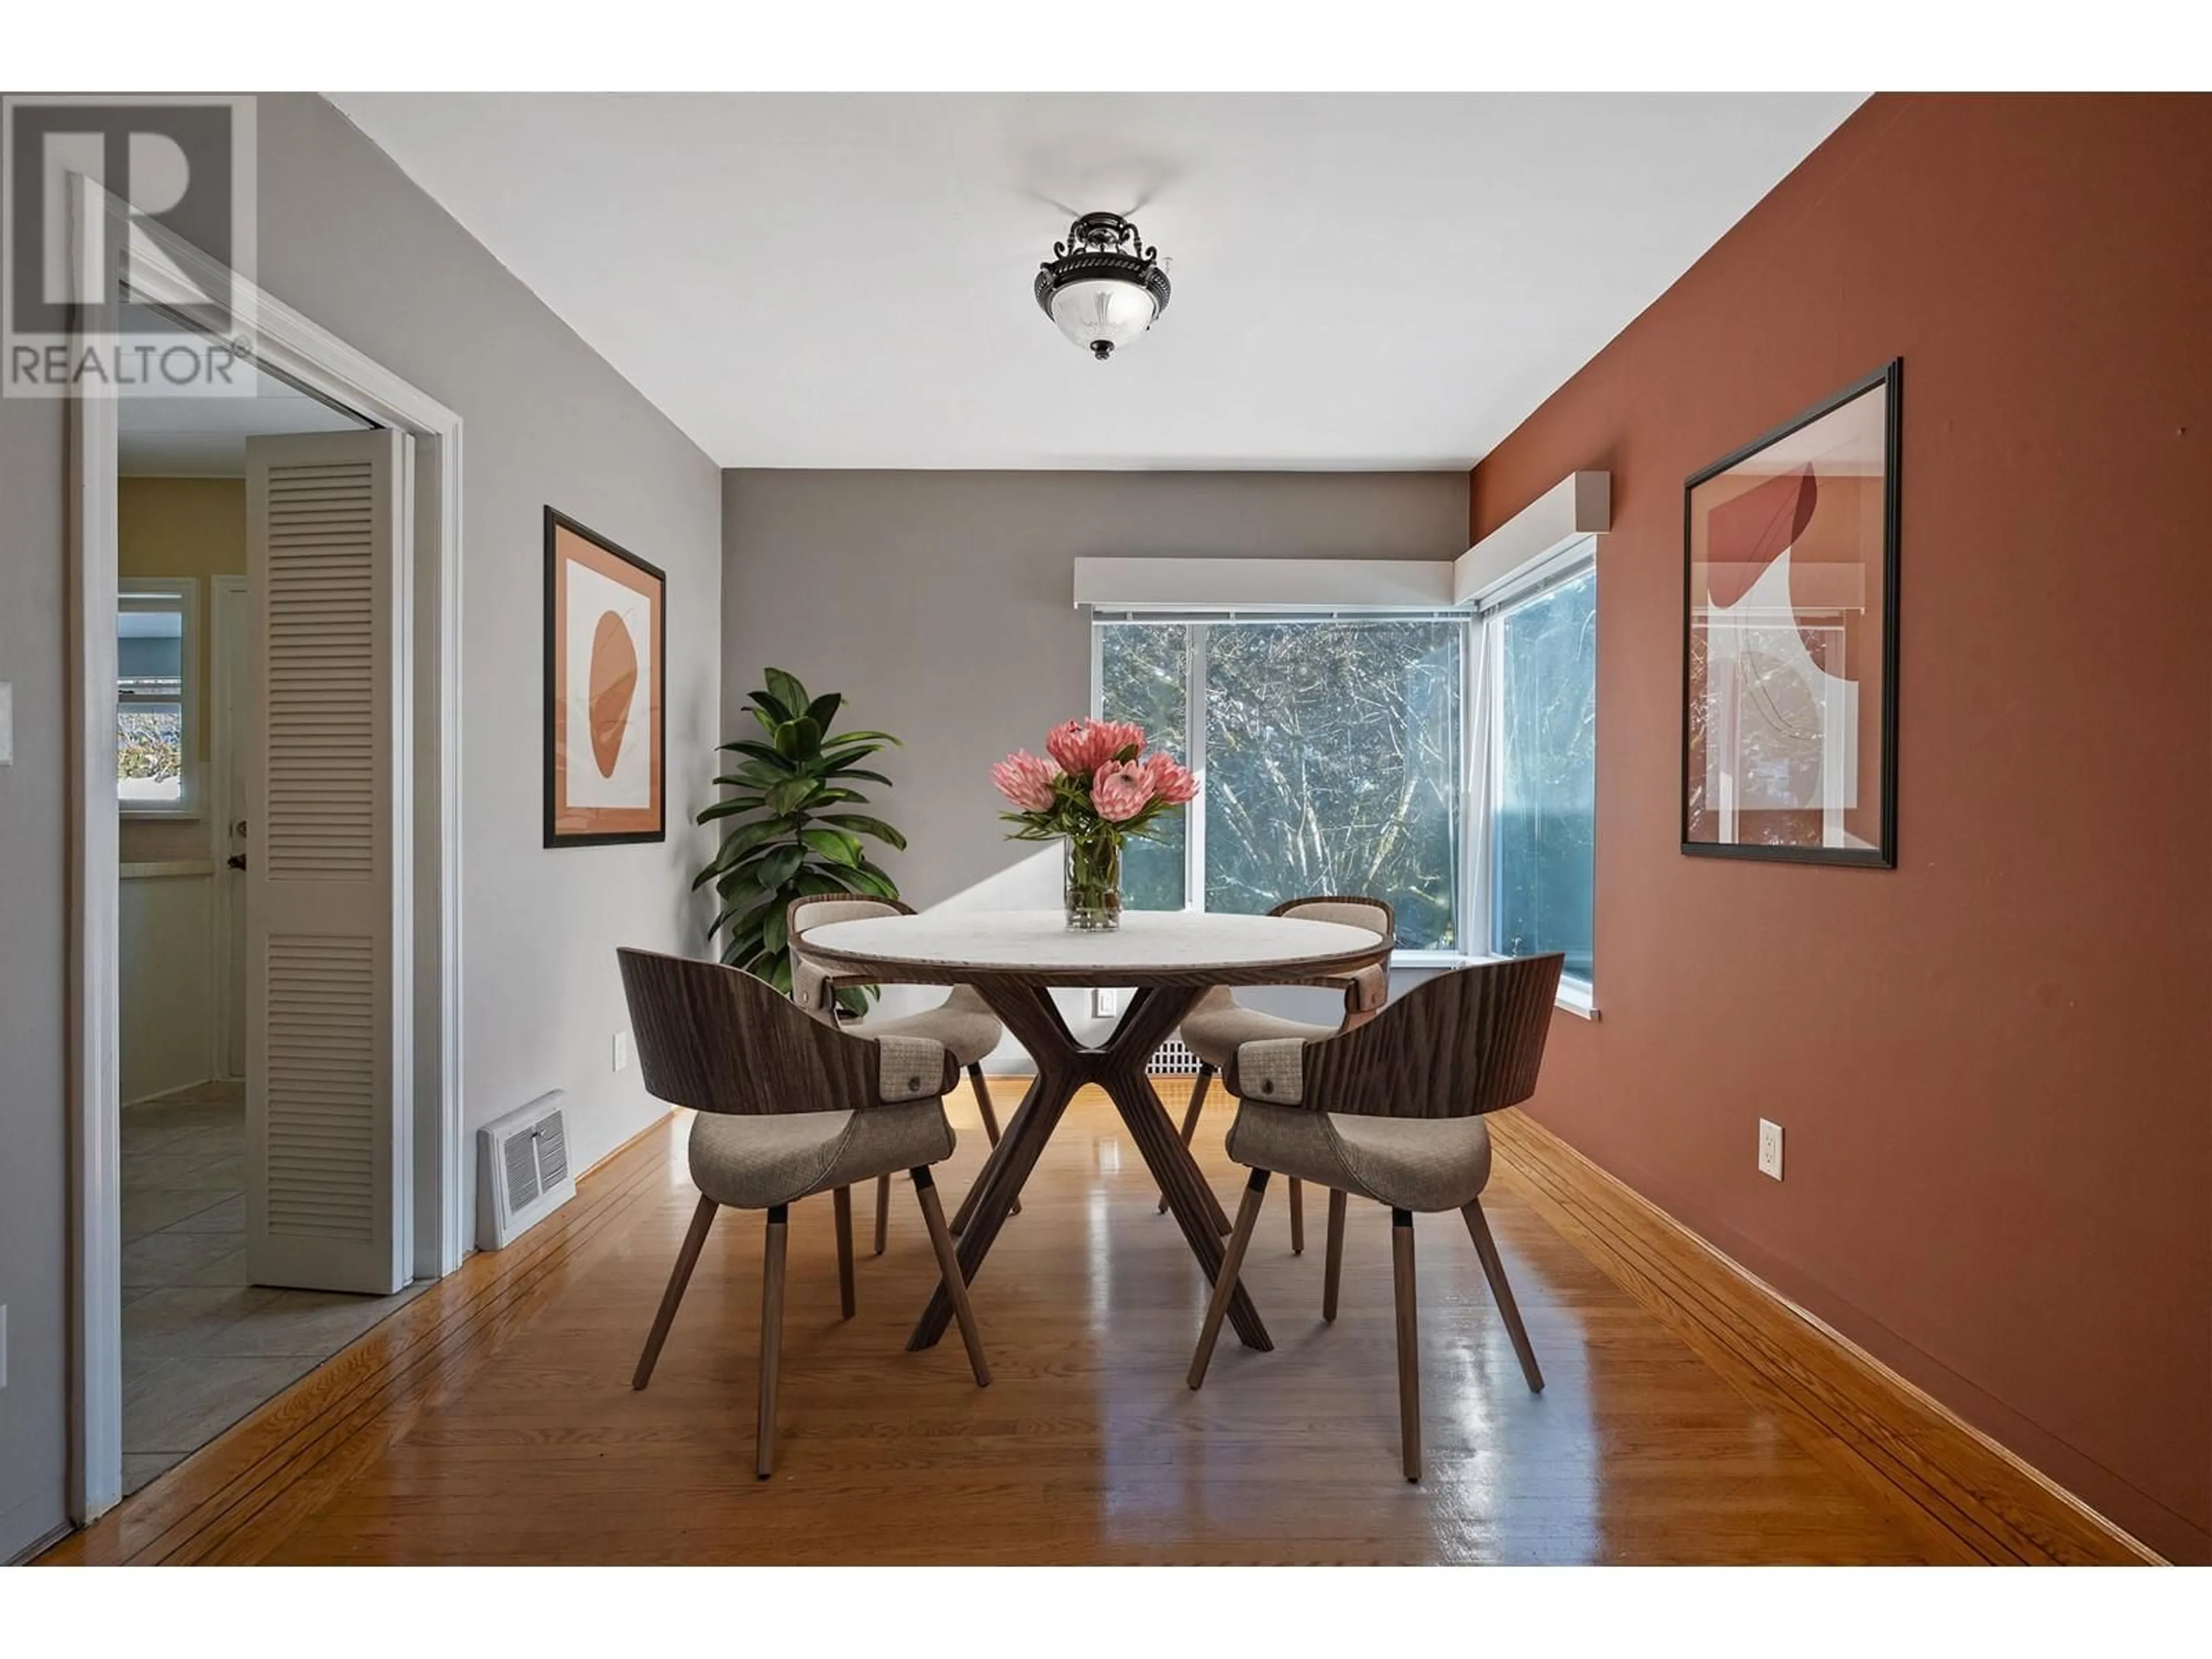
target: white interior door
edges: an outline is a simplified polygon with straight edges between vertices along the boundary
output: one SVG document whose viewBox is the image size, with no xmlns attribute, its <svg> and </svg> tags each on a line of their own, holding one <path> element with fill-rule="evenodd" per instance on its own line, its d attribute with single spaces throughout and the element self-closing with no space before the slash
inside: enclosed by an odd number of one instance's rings
<svg viewBox="0 0 2212 1659">
<path fill-rule="evenodd" d="M 254 1283 L 385 1295 L 409 1279 L 410 1000 L 405 755 L 410 508 L 408 441 L 399 433 L 378 430 L 249 439 L 247 459 L 252 629 L 246 819 L 247 1267 Z"/>
<path fill-rule="evenodd" d="M 215 937 L 216 1074 L 223 1080 L 244 1080 L 247 1072 L 246 896 L 250 822 L 246 817 L 252 753 L 248 741 L 253 619 L 245 577 L 216 576 L 211 588 L 212 698 L 215 819 L 211 838 L 216 883 Z"/>
</svg>

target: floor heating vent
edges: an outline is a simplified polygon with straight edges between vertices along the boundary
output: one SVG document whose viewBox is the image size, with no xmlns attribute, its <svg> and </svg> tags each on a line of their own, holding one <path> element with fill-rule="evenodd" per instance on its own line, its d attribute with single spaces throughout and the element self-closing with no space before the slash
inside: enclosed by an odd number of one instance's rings
<svg viewBox="0 0 2212 1659">
<path fill-rule="evenodd" d="M 498 1250 L 575 1195 L 567 1144 L 562 1091 L 554 1091 L 478 1130 L 477 1188 L 478 1246 L 484 1250 Z"/>
<path fill-rule="evenodd" d="M 1148 1065 L 1147 1070 L 1152 1075 L 1194 1076 L 1200 1068 L 1200 1060 L 1178 1036 L 1170 1038 L 1159 1048 Z"/>
</svg>

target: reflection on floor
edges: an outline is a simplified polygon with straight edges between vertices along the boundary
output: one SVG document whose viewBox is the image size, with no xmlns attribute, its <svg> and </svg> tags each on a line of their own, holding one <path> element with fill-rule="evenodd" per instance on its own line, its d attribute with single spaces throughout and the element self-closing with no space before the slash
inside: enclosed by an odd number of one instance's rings
<svg viewBox="0 0 2212 1659">
<path fill-rule="evenodd" d="M 1648 1223 L 1516 1112 L 1494 1121 L 1501 1161 L 1486 1203 L 1548 1382 L 1529 1394 L 1463 1230 L 1448 1215 L 1418 1227 L 1425 1480 L 1399 1476 L 1389 1216 L 1362 1202 L 1349 1215 L 1340 1317 L 1320 1318 L 1323 1204 L 1309 1190 L 1307 1252 L 1290 1252 L 1284 1194 L 1273 1189 L 1244 1273 L 1277 1346 L 1257 1353 L 1225 1337 L 1201 1392 L 1184 1386 L 1206 1284 L 1112 1107 L 1086 1089 L 1044 1152 L 975 1291 L 994 1382 L 977 1389 L 955 1339 L 919 1353 L 903 1346 L 936 1273 L 910 1191 L 897 1192 L 886 1255 L 860 1254 L 857 1316 L 840 1317 L 830 1199 L 792 1207 L 775 1478 L 753 1474 L 763 1217 L 722 1212 L 648 1390 L 632 1390 L 632 1368 L 695 1206 L 681 1119 L 655 1127 L 580 1182 L 578 1198 L 499 1253 L 481 1253 L 365 1339 L 357 1363 L 326 1365 L 162 1483 L 51 1552 L 51 1561 L 189 1563 L 1859 1562 L 2115 1559 L 2051 1494 L 1846 1358 L 1824 1335 Z M 987 1146 L 965 1090 L 948 1101 L 960 1145 L 938 1179 L 949 1200 L 968 1191 Z M 1233 1197 L 1242 1179 L 1221 1146 L 1229 1111 L 1206 1113 L 1195 1150 L 1218 1194 Z M 1632 1261 L 1633 1292 L 1590 1251 Z"/>
<path fill-rule="evenodd" d="M 427 1280 L 389 1298 L 276 1290 L 249 1285 L 243 1245 L 245 1128 L 242 1085 L 211 1084 L 130 1107 L 121 1114 L 122 1175 L 125 1490 L 133 1492 L 356 1339 L 424 1287 Z"/>
</svg>

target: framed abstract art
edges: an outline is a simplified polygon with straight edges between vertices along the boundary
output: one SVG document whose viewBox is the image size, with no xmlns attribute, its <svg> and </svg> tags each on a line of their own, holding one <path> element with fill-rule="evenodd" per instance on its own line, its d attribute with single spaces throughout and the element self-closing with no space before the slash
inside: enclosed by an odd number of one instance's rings
<svg viewBox="0 0 2212 1659">
<path fill-rule="evenodd" d="M 662 571 L 549 507 L 544 509 L 545 624 L 544 844 L 547 848 L 665 840 L 665 580 Z"/>
<path fill-rule="evenodd" d="M 1686 482 L 1682 852 L 1692 854 L 1893 868 L 1895 864 L 1899 418 L 1901 362 L 1894 361 L 1692 477 Z"/>
</svg>

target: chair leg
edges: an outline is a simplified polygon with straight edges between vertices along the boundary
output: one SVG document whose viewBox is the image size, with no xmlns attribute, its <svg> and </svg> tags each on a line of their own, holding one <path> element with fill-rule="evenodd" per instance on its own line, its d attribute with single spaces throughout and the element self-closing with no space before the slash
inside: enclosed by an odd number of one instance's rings
<svg viewBox="0 0 2212 1659">
<path fill-rule="evenodd" d="M 779 1204 L 768 1212 L 765 1241 L 757 1446 L 757 1475 L 764 1480 L 773 1473 L 777 1388 L 779 1374 L 787 1235 L 787 1208 Z"/>
<path fill-rule="evenodd" d="M 1187 1380 L 1189 1389 L 1198 1390 L 1202 1385 L 1227 1308 L 1235 1292 L 1243 1260 L 1260 1214 L 1269 1176 L 1266 1170 L 1252 1170 L 1218 1271 Z"/>
<path fill-rule="evenodd" d="M 964 1279 L 929 1169 L 923 1165 L 910 1171 L 945 1286 L 965 1345 L 977 1386 L 988 1387 L 992 1380 Z"/>
<path fill-rule="evenodd" d="M 890 1185 L 890 1176 L 887 1174 L 879 1178 L 877 1188 L 873 1246 L 872 1254 L 879 1256 L 886 1251 Z"/>
<path fill-rule="evenodd" d="M 1186 1148 L 1191 1147 L 1211 1080 L 1215 1069 L 1210 1063 L 1201 1063 L 1187 1109 L 1181 1131 L 1182 1140 Z M 1170 1206 L 1164 1193 L 1158 1202 L 1158 1212 L 1165 1214 Z"/>
<path fill-rule="evenodd" d="M 1408 1482 L 1418 1482 L 1422 1475 L 1419 1411 L 1419 1354 L 1413 1216 L 1407 1210 L 1393 1209 L 1393 1245 L 1396 1311 L 1396 1337 L 1401 1428 L 1401 1467 Z"/>
<path fill-rule="evenodd" d="M 1331 1188 L 1328 1198 L 1322 1318 L 1327 1322 L 1334 1322 L 1338 1309 L 1347 1198 L 1345 1191 Z"/>
<path fill-rule="evenodd" d="M 1463 1208 L 1462 1213 L 1520 1361 L 1528 1387 L 1534 1392 L 1542 1392 L 1544 1382 L 1539 1364 L 1479 1200 L 1472 1200 Z"/>
<path fill-rule="evenodd" d="M 1295 1177 L 1289 1179 L 1288 1190 L 1292 1255 L 1302 1255 L 1304 1245 L 1304 1231 L 1303 1199 L 1303 1182 Z"/>
<path fill-rule="evenodd" d="M 854 1316 L 856 1310 L 851 1194 L 848 1185 L 836 1188 L 833 1196 L 842 1316 L 848 1320 Z"/>
<path fill-rule="evenodd" d="M 634 1375 L 633 1388 L 640 1391 L 647 1388 L 718 1208 L 717 1201 L 701 1196 Z"/>
<path fill-rule="evenodd" d="M 975 1062 L 966 1068 L 978 1105 L 988 1143 L 994 1149 L 1001 1140 L 1001 1132 L 993 1102 L 980 1062 Z M 1021 1202 L 1018 1197 L 1010 1206 L 1009 1215 L 1021 1213 Z"/>
</svg>

